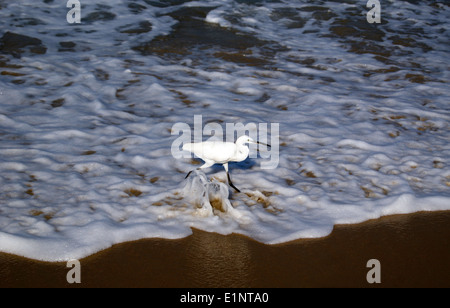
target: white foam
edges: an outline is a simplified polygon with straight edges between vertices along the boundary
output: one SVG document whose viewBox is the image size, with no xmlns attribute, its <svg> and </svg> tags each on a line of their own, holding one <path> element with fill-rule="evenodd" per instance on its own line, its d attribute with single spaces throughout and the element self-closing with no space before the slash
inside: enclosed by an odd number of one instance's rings
<svg viewBox="0 0 450 308">
<path fill-rule="evenodd" d="M 150 237 L 179 238 L 189 235 L 192 227 L 223 234 L 243 234 L 265 243 L 280 243 L 296 239 L 327 236 L 336 224 L 357 223 L 387 215 L 450 209 L 449 130 L 448 50 L 442 29 L 449 7 L 398 2 L 386 3 L 383 12 L 389 24 L 373 25 L 386 33 L 378 44 L 391 53 L 384 62 L 377 54 L 352 52 L 350 46 L 365 39 L 357 37 L 338 37 L 329 29 L 338 18 L 349 18 L 347 10 L 365 10 L 355 3 L 325 2 L 319 5 L 329 10 L 330 18 L 316 18 L 308 3 L 287 1 L 270 1 L 261 5 L 232 0 L 187 2 L 174 6 L 152 7 L 148 2 L 142 3 L 148 9 L 132 13 L 127 1 L 102 1 L 82 7 L 84 17 L 98 10 L 114 13 L 116 18 L 69 26 L 56 3 L 37 6 L 30 2 L 7 4 L 0 9 L 0 18 L 11 26 L 10 31 L 39 38 L 48 49 L 45 55 L 23 54 L 20 59 L 0 54 L 0 60 L 13 67 L 0 67 L 1 71 L 16 72 L 25 76 L 13 76 L 7 73 L 0 75 L 0 251 L 48 261 L 79 259 L 117 243 Z M 185 174 L 196 167 L 190 159 L 176 159 L 171 155 L 172 125 L 180 121 L 193 127 L 194 115 L 203 115 L 204 124 L 213 122 L 225 128 L 225 123 L 280 123 L 280 156 L 276 170 L 261 169 L 262 156 L 229 166 L 233 182 L 243 193 L 237 194 L 228 188 L 226 173 L 221 166 L 193 173 L 184 181 Z M 191 7 L 211 7 L 204 21 L 229 31 L 253 35 L 261 41 L 244 51 L 210 45 L 207 50 L 193 43 L 189 51 L 165 55 L 163 50 L 144 56 L 132 48 L 175 30 L 178 22 L 170 13 Z M 262 58 L 266 64 L 252 65 L 215 56 L 219 52 Z M 150 32 L 132 34 L 120 33 L 120 29 L 133 29 L 144 20 L 153 24 Z M 30 28 L 11 16 L 31 15 L 46 24 Z M 59 52 L 59 42 L 75 42 L 74 51 Z"/>
<path fill-rule="evenodd" d="M 217 9 L 210 11 L 206 17 L 206 22 L 220 25 L 222 27 L 230 27 L 233 25 L 232 24 L 223 18 L 221 17 L 224 13 L 224 10 L 220 9 Z"/>
</svg>

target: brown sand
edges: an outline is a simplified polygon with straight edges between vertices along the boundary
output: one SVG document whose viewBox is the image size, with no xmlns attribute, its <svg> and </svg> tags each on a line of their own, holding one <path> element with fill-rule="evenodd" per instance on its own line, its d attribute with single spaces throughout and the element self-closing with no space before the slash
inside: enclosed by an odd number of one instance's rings
<svg viewBox="0 0 450 308">
<path fill-rule="evenodd" d="M 450 287 L 450 211 L 424 212 L 406 215 L 395 215 L 355 225 L 337 225 L 331 235 L 324 238 L 301 240 L 279 245 L 265 245 L 239 235 L 226 236 L 195 230 L 192 236 L 179 240 L 147 239 L 117 245 L 81 260 L 81 284 L 68 284 L 65 277 L 69 270 L 64 263 L 39 262 L 7 254 L 0 253 L 0 287 Z M 381 265 L 381 284 L 369 284 L 365 277 L 369 270 L 366 266 L 368 259 L 378 259 Z"/>
</svg>

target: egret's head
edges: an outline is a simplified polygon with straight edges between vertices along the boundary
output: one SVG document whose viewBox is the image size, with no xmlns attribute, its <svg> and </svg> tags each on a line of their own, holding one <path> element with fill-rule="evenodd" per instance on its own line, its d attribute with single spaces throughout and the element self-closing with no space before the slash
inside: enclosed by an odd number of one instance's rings
<svg viewBox="0 0 450 308">
<path fill-rule="evenodd" d="M 238 144 L 255 143 L 256 143 L 252 138 L 246 135 L 242 135 L 244 136 L 239 137 L 236 142 Z"/>
<path fill-rule="evenodd" d="M 243 135 L 237 139 L 236 144 L 246 144 L 246 143 L 261 144 L 270 147 L 270 145 L 253 140 L 252 138 L 246 135 Z"/>
</svg>

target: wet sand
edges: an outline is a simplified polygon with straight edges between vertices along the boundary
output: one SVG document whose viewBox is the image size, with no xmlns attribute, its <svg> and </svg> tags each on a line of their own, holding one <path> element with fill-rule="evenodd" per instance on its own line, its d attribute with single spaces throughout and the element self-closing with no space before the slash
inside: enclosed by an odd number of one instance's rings
<svg viewBox="0 0 450 308">
<path fill-rule="evenodd" d="M 41 262 L 7 254 L 0 253 L 0 287 L 226 287 L 267 287 L 272 288 L 289 287 L 450 287 L 450 211 L 441 211 L 389 216 L 355 225 L 337 225 L 331 234 L 325 238 L 299 240 L 279 245 L 264 245 L 248 238 L 238 235 L 227 236 L 195 230 L 191 236 L 178 240 L 146 239 L 117 245 L 81 260 L 81 284 L 69 284 L 66 280 L 68 269 L 65 262 L 57 263 Z M 377 259 L 380 263 L 381 284 L 369 284 L 365 278 L 369 269 L 366 265 L 369 259 Z"/>
</svg>

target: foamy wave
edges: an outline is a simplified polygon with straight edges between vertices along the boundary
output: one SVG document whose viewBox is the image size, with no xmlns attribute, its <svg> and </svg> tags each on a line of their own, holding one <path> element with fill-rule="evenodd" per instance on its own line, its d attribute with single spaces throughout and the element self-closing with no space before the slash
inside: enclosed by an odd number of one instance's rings
<svg viewBox="0 0 450 308">
<path fill-rule="evenodd" d="M 328 235 L 336 224 L 356 223 L 386 215 L 450 209 L 449 130 L 448 50 L 446 25 L 449 6 L 425 2 L 417 4 L 402 1 L 383 3 L 382 24 L 368 24 L 365 18 L 366 7 L 356 0 L 345 3 L 327 2 L 312 5 L 303 1 L 174 1 L 121 1 L 117 0 L 83 4 L 81 25 L 69 25 L 61 13 L 60 4 L 27 2 L 5 4 L 0 7 L 0 17 L 10 33 L 28 36 L 26 47 L 17 48 L 3 39 L 0 51 L 0 250 L 36 259 L 54 261 L 84 257 L 117 243 L 150 237 L 179 238 L 191 234 L 191 227 L 223 234 L 239 233 L 269 244 Z M 229 165 L 233 183 L 243 191 L 237 194 L 228 190 L 227 178 L 222 166 L 209 168 L 184 180 L 187 172 L 195 168 L 195 160 L 172 157 L 171 146 L 177 136 L 172 135 L 172 126 L 179 122 L 193 126 L 194 115 L 203 115 L 203 125 L 214 123 L 225 129 L 226 123 L 279 123 L 279 162 L 274 170 L 260 168 L 261 156 Z"/>
</svg>

